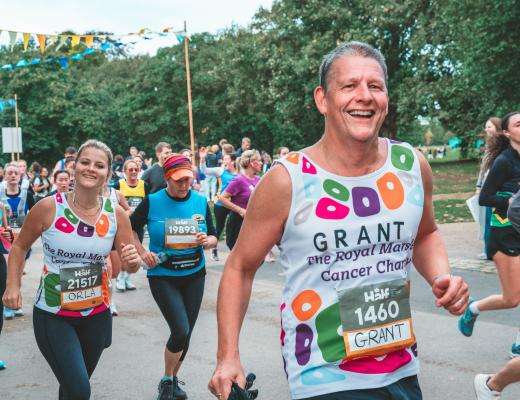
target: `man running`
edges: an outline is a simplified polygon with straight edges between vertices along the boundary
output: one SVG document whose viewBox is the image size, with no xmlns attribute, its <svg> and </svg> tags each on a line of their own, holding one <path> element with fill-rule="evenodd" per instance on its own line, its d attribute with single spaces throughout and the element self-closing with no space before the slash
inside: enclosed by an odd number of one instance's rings
<svg viewBox="0 0 520 400">
<path fill-rule="evenodd" d="M 145 182 L 149 188 L 151 194 L 156 192 L 166 187 L 166 181 L 164 175 L 163 168 L 163 164 L 165 160 L 169 157 L 172 152 L 171 145 L 167 143 L 163 142 L 159 142 L 156 146 L 155 150 L 158 163 L 153 165 L 151 168 L 147 169 L 142 178 Z"/>
<path fill-rule="evenodd" d="M 388 112 L 387 71 L 382 53 L 363 43 L 349 42 L 338 47 L 325 57 L 320 68 L 320 85 L 313 91 L 317 108 L 325 117 L 324 134 L 318 142 L 300 152 L 290 153 L 268 172 L 254 191 L 238 240 L 227 260 L 220 285 L 217 308 L 219 337 L 216 369 L 208 388 L 219 399 L 227 399 L 233 381 L 244 387 L 245 379 L 239 356 L 238 341 L 240 329 L 250 296 L 253 279 L 266 254 L 275 244 L 279 244 L 285 281 L 281 310 L 282 324 L 282 351 L 292 399 L 334 400 L 353 399 L 386 399 L 417 400 L 422 398 L 417 376 L 419 368 L 409 300 L 409 270 L 412 263 L 432 287 L 436 304 L 459 316 L 468 303 L 468 289 L 462 278 L 451 275 L 446 250 L 434 220 L 431 170 L 426 160 L 409 145 L 379 137 L 380 129 Z"/>
</svg>

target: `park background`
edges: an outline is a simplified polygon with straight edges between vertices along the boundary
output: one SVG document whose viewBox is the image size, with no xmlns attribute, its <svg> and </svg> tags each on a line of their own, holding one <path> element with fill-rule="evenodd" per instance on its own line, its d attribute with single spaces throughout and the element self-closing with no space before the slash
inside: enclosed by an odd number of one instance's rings
<svg viewBox="0 0 520 400">
<path fill-rule="evenodd" d="M 195 138 L 200 146 L 211 144 L 224 137 L 237 146 L 244 135 L 250 137 L 255 148 L 272 153 L 282 145 L 298 150 L 316 141 L 322 134 L 323 120 L 315 107 L 312 93 L 318 82 L 318 70 L 322 57 L 339 43 L 350 40 L 366 41 L 382 51 L 388 63 L 390 107 L 381 135 L 406 141 L 418 146 L 446 146 L 453 137 L 460 141 L 456 149 L 449 148 L 444 159 L 431 159 L 436 183 L 434 190 L 438 219 L 442 222 L 456 222 L 471 219 L 463 201 L 474 191 L 484 123 L 488 118 L 520 108 L 520 9 L 516 0 L 486 1 L 420 1 L 274 0 L 271 7 L 259 8 L 248 25 L 231 25 L 219 31 L 191 34 L 189 44 Z M 117 153 L 125 154 L 133 144 L 152 156 L 154 145 L 160 141 L 170 142 L 176 151 L 189 145 L 188 107 L 184 50 L 182 45 L 161 48 L 153 55 L 136 55 L 131 45 L 117 46 L 68 62 L 66 68 L 60 63 L 43 63 L 46 58 L 70 57 L 86 50 L 84 42 L 72 48 L 70 41 L 58 48 L 49 45 L 43 55 L 33 35 L 25 52 L 22 43 L 0 46 L 0 65 L 15 64 L 20 60 L 41 59 L 41 63 L 20 68 L 0 70 L 0 99 L 11 99 L 15 92 L 18 97 L 19 121 L 24 137 L 24 159 L 50 166 L 61 157 L 66 146 L 77 146 L 90 137 L 104 141 Z M 0 115 L 0 126 L 13 126 L 14 113 L 6 108 Z M 66 31 L 70 34 L 114 33 L 104 31 L 78 32 Z M 9 161 L 9 154 L 3 154 L 3 162 Z"/>
</svg>

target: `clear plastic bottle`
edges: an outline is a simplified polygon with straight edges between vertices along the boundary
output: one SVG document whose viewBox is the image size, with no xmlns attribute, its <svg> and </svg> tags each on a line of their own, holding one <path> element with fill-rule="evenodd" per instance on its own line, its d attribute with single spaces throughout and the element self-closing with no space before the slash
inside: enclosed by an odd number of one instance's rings
<svg viewBox="0 0 520 400">
<path fill-rule="evenodd" d="M 160 253 L 156 253 L 156 255 L 159 261 L 159 264 L 165 262 L 168 258 L 168 254 L 165 252 L 158 252 Z M 150 267 L 143 261 L 141 261 L 140 267 L 146 270 L 150 269 Z"/>
</svg>

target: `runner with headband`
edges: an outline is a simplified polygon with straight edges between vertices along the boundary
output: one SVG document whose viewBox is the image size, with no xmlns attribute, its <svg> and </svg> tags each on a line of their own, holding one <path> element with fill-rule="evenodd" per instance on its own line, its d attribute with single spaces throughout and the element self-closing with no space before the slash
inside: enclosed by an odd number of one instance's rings
<svg viewBox="0 0 520 400">
<path fill-rule="evenodd" d="M 179 154 L 175 154 L 166 159 L 163 166 L 167 187 L 146 197 L 139 205 L 131 217 L 131 221 L 136 245 L 141 256 L 148 267 L 147 274 L 152 294 L 168 325 L 171 333 L 164 351 L 164 375 L 159 383 L 157 400 L 187 399 L 186 392 L 179 387 L 178 373 L 187 352 L 191 335 L 197 319 L 203 296 L 205 277 L 205 259 L 203 250 L 215 247 L 217 242 L 209 207 L 205 196 L 191 189 L 193 174 L 191 163 L 189 159 Z M 149 251 L 145 249 L 138 240 L 136 233 L 147 224 L 150 237 Z"/>
<path fill-rule="evenodd" d="M 43 246 L 43 271 L 33 310 L 33 326 L 38 347 L 50 366 L 59 383 L 59 399 L 89 399 L 91 394 L 90 379 L 104 349 L 111 345 L 112 329 L 112 318 L 109 311 L 108 282 L 105 261 L 114 243 L 129 270 L 138 270 L 141 260 L 134 246 L 130 223 L 125 211 L 109 199 L 100 195 L 110 175 L 112 153 L 106 145 L 93 139 L 83 144 L 78 152 L 78 161 L 75 167 L 75 190 L 69 193 L 59 193 L 39 201 L 28 215 L 19 236 L 12 246 L 8 262 L 7 287 L 3 297 L 3 303 L 12 308 L 20 308 L 22 303 L 21 282 L 26 252 L 41 235 Z"/>
</svg>

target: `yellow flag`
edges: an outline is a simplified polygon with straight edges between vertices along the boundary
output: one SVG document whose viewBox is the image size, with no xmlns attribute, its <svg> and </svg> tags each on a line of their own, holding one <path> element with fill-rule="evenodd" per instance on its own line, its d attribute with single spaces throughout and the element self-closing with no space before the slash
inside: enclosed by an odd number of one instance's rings
<svg viewBox="0 0 520 400">
<path fill-rule="evenodd" d="M 93 45 L 94 40 L 94 36 L 92 35 L 88 35 L 86 36 L 85 37 L 85 43 L 88 48 L 91 48 Z"/>
<path fill-rule="evenodd" d="M 30 33 L 23 33 L 24 48 L 24 52 L 25 50 L 26 52 L 28 45 L 31 35 Z"/>
<path fill-rule="evenodd" d="M 139 30 L 138 35 L 143 35 L 145 33 L 146 29 L 147 28 L 143 28 Z"/>
<path fill-rule="evenodd" d="M 46 38 L 45 35 L 41 34 L 37 34 L 37 38 L 40 46 L 40 52 L 44 54 L 46 42 Z"/>
<path fill-rule="evenodd" d="M 71 41 L 71 48 L 73 48 L 78 45 L 79 45 L 81 38 L 81 36 L 73 35 L 75 36 L 71 36 L 72 40 Z"/>
</svg>

